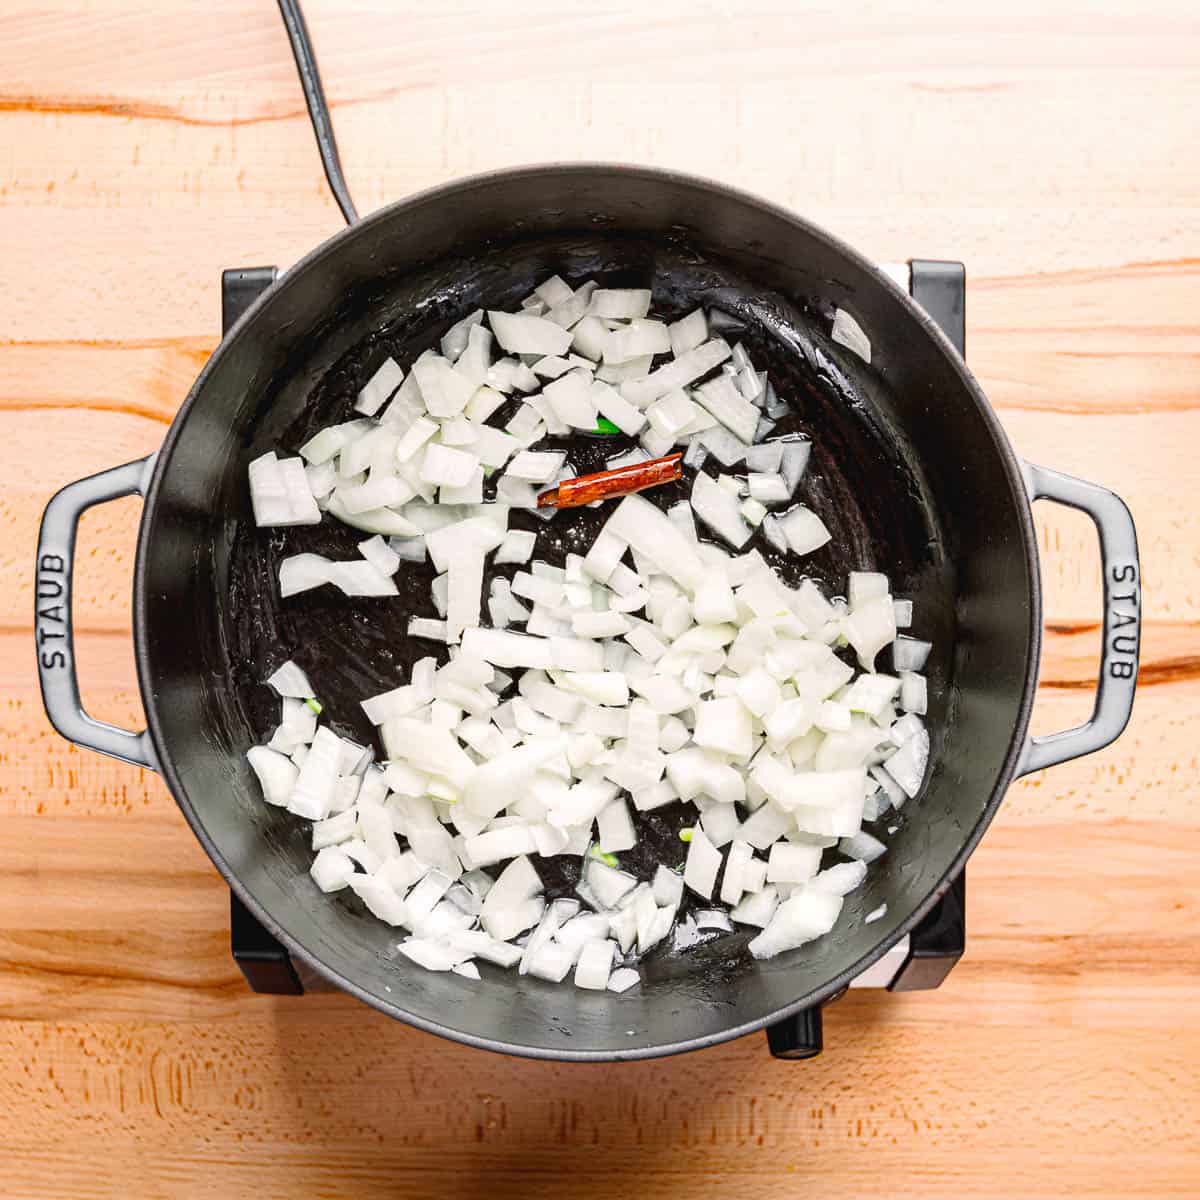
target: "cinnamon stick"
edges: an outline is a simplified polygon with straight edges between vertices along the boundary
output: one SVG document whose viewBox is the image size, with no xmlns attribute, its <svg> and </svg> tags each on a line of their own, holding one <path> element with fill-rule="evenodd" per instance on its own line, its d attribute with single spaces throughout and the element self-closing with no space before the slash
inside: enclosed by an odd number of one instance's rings
<svg viewBox="0 0 1200 1200">
<path fill-rule="evenodd" d="M 680 479 L 682 475 L 682 451 L 671 455 L 563 481 L 556 488 L 537 495 L 537 506 L 563 508 L 584 506 L 594 501 L 620 497 Z"/>
</svg>

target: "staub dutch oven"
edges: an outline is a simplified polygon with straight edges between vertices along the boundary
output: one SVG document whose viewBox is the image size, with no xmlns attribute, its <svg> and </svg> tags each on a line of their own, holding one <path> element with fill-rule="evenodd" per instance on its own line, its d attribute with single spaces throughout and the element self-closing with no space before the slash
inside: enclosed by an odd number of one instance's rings
<svg viewBox="0 0 1200 1200">
<path fill-rule="evenodd" d="M 298 960 L 388 1015 L 468 1044 L 537 1057 L 583 1060 L 642 1058 L 720 1043 L 822 1003 L 901 939 L 946 891 L 981 837 L 1013 778 L 1103 748 L 1125 728 L 1137 675 L 1140 579 L 1134 528 L 1126 505 L 1106 489 L 1018 460 L 978 384 L 934 323 L 892 280 L 839 241 L 789 212 L 718 184 L 663 171 L 601 164 L 511 169 L 439 187 L 378 211 L 335 235 L 278 279 L 238 321 L 200 374 L 156 454 L 66 486 L 46 508 L 37 555 L 37 656 L 46 710 L 58 732 L 79 745 L 161 772 L 196 835 L 234 892 Z M 644 986 L 617 998 L 485 968 L 485 983 L 422 971 L 394 955 L 396 932 L 365 914 L 356 899 L 321 895 L 310 879 L 307 829 L 287 813 L 265 805 L 243 755 L 278 719 L 263 677 L 293 654 L 312 673 L 336 730 L 367 740 L 358 699 L 393 686 L 422 650 L 407 644 L 405 622 L 427 596 L 431 574 L 413 567 L 397 600 L 364 602 L 314 593 L 281 603 L 271 584 L 278 556 L 300 547 L 343 556 L 357 536 L 329 521 L 309 530 L 256 531 L 246 487 L 246 463 L 268 447 L 294 452 L 311 428 L 345 418 L 356 390 L 389 352 L 405 363 L 453 321 L 477 307 L 507 308 L 553 272 L 615 286 L 653 286 L 656 307 L 671 315 L 701 305 L 730 314 L 753 357 L 796 408 L 789 420 L 815 440 L 804 497 L 828 522 L 835 537 L 804 569 L 836 593 L 850 569 L 880 568 L 916 606 L 918 635 L 931 640 L 929 726 L 933 742 L 930 777 L 831 935 L 764 964 L 727 952 L 664 955 L 646 968 Z M 1041 585 L 1031 503 L 1041 497 L 1082 510 L 1096 523 L 1103 559 L 1104 640 L 1095 709 L 1087 724 L 1045 738 L 1027 736 L 1042 637 Z M 133 584 L 135 653 L 148 730 L 131 733 L 91 719 L 81 708 L 72 643 L 72 564 L 78 520 L 88 507 L 134 493 L 144 498 Z M 870 367 L 825 336 L 835 308 L 849 309 L 873 342 Z M 583 440 L 574 449 L 585 470 L 606 451 Z M 862 916 L 886 902 L 886 917 L 867 925 Z"/>
</svg>

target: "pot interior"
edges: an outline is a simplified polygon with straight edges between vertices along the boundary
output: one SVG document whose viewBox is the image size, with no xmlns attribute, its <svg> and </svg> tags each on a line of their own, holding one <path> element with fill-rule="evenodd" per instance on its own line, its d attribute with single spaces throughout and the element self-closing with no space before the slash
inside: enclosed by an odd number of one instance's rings
<svg viewBox="0 0 1200 1200">
<path fill-rule="evenodd" d="M 635 1057 L 720 1040 L 829 993 L 904 931 L 950 877 L 989 819 L 1011 771 L 1011 751 L 1027 720 L 1038 625 L 1029 516 L 1010 451 L 977 390 L 918 313 L 845 248 L 788 215 L 712 185 L 650 171 L 584 167 L 534 169 L 466 181 L 384 211 L 328 243 L 289 273 L 214 356 L 167 439 L 143 527 L 138 590 L 139 659 L 152 730 L 175 795 L 211 855 L 268 925 L 326 974 L 385 1011 L 451 1036 L 523 1053 L 568 1057 Z M 245 479 L 246 463 L 269 448 L 292 454 L 319 426 L 351 418 L 355 392 L 389 353 L 405 367 L 454 320 L 477 308 L 510 308 L 550 274 L 612 286 L 652 286 L 655 312 L 679 317 L 698 305 L 728 313 L 756 364 L 793 407 L 774 432 L 807 432 L 814 451 L 799 497 L 821 514 L 834 535 L 830 545 L 801 561 L 783 559 L 757 535 L 753 544 L 793 582 L 808 574 L 830 595 L 843 594 L 849 570 L 881 569 L 915 606 L 914 635 L 934 642 L 929 672 L 933 772 L 922 795 L 874 829 L 890 845 L 830 935 L 791 954 L 756 964 L 742 951 L 749 930 L 651 954 L 641 987 L 616 998 L 482 966 L 484 983 L 422 971 L 394 953 L 398 934 L 367 914 L 353 894 L 321 895 L 309 878 L 309 825 L 263 803 L 243 754 L 278 722 L 278 701 L 261 681 L 287 657 L 306 667 L 335 730 L 364 742 L 376 741 L 357 701 L 407 681 L 412 662 L 445 648 L 406 637 L 409 616 L 431 615 L 432 566 L 401 566 L 399 599 L 348 599 L 328 588 L 280 602 L 275 582 L 280 558 L 305 549 L 347 559 L 364 536 L 329 519 L 316 528 L 258 531 L 253 525 Z M 643 841 L 622 862 L 648 879 L 655 861 L 683 862 L 678 828 L 695 820 L 692 806 L 674 806 L 642 819 Z M 540 533 L 535 556 L 553 561 L 588 544 L 606 514 L 584 509 L 561 513 L 547 525 L 515 511 L 511 523 Z M 827 338 L 833 309 L 848 307 L 872 339 L 871 367 Z M 564 442 L 578 471 L 597 470 L 629 440 L 594 436 Z M 579 859 L 535 860 L 550 892 L 570 893 Z M 646 495 L 666 506 L 687 494 L 675 484 Z M 885 903 L 887 915 L 868 926 L 863 917 Z"/>
</svg>

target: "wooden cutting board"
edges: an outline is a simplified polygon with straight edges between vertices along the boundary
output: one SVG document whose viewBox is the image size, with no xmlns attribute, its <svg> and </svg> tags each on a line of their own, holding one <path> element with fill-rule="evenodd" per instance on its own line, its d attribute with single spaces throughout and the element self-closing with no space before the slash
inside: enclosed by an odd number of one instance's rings
<svg viewBox="0 0 1200 1200">
<path fill-rule="evenodd" d="M 31 582 L 37 518 L 60 484 L 152 451 L 217 339 L 221 267 L 292 262 L 340 224 L 325 188 L 279 18 L 272 4 L 46 0 L 0 13 L 0 434 L 3 438 L 0 797 L 0 1190 L 9 1197 L 206 1196 L 832 1197 L 1193 1196 L 1200 1192 L 1200 1035 L 1197 1031 L 1197 719 L 1200 715 L 1200 473 L 1200 15 L 1193 4 L 1097 5 L 1020 0 L 1004 5 L 578 4 L 539 0 L 307 4 L 351 184 L 362 211 L 468 172 L 539 160 L 590 158 L 645 162 L 714 176 L 791 206 L 882 261 L 923 255 L 968 263 L 968 355 L 1022 455 L 1113 486 L 1139 520 L 1147 604 L 1141 689 L 1131 729 L 1110 751 L 1017 784 L 971 866 L 968 956 L 936 994 L 848 996 L 827 1014 L 825 1056 L 808 1064 L 772 1062 L 760 1037 L 677 1059 L 620 1066 L 573 1067 L 496 1058 L 405 1029 L 341 995 L 280 999 L 250 996 L 227 953 L 227 893 L 156 776 L 76 751 L 48 729 L 32 669 Z M 92 712 L 130 727 L 141 722 L 129 641 L 129 593 L 137 504 L 129 500 L 88 515 L 79 548 L 79 663 Z M 1049 628 L 1036 723 L 1044 731 L 1078 721 L 1089 706 L 1099 635 L 1098 552 L 1084 519 L 1039 506 Z"/>
</svg>

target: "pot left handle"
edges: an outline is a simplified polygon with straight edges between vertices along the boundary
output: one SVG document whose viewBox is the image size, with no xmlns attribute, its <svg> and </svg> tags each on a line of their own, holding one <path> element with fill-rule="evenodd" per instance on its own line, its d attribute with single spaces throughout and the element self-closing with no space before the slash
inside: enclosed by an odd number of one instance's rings
<svg viewBox="0 0 1200 1200">
<path fill-rule="evenodd" d="M 153 470 L 154 454 L 67 485 L 51 499 L 42 518 L 35 571 L 35 634 L 37 661 L 44 706 L 51 724 L 65 738 L 78 745 L 141 767 L 158 770 L 157 759 L 148 731 L 131 732 L 92 718 L 82 707 L 75 662 L 72 615 L 72 579 L 78 523 L 83 513 L 93 506 L 130 495 L 144 496 Z"/>
</svg>

